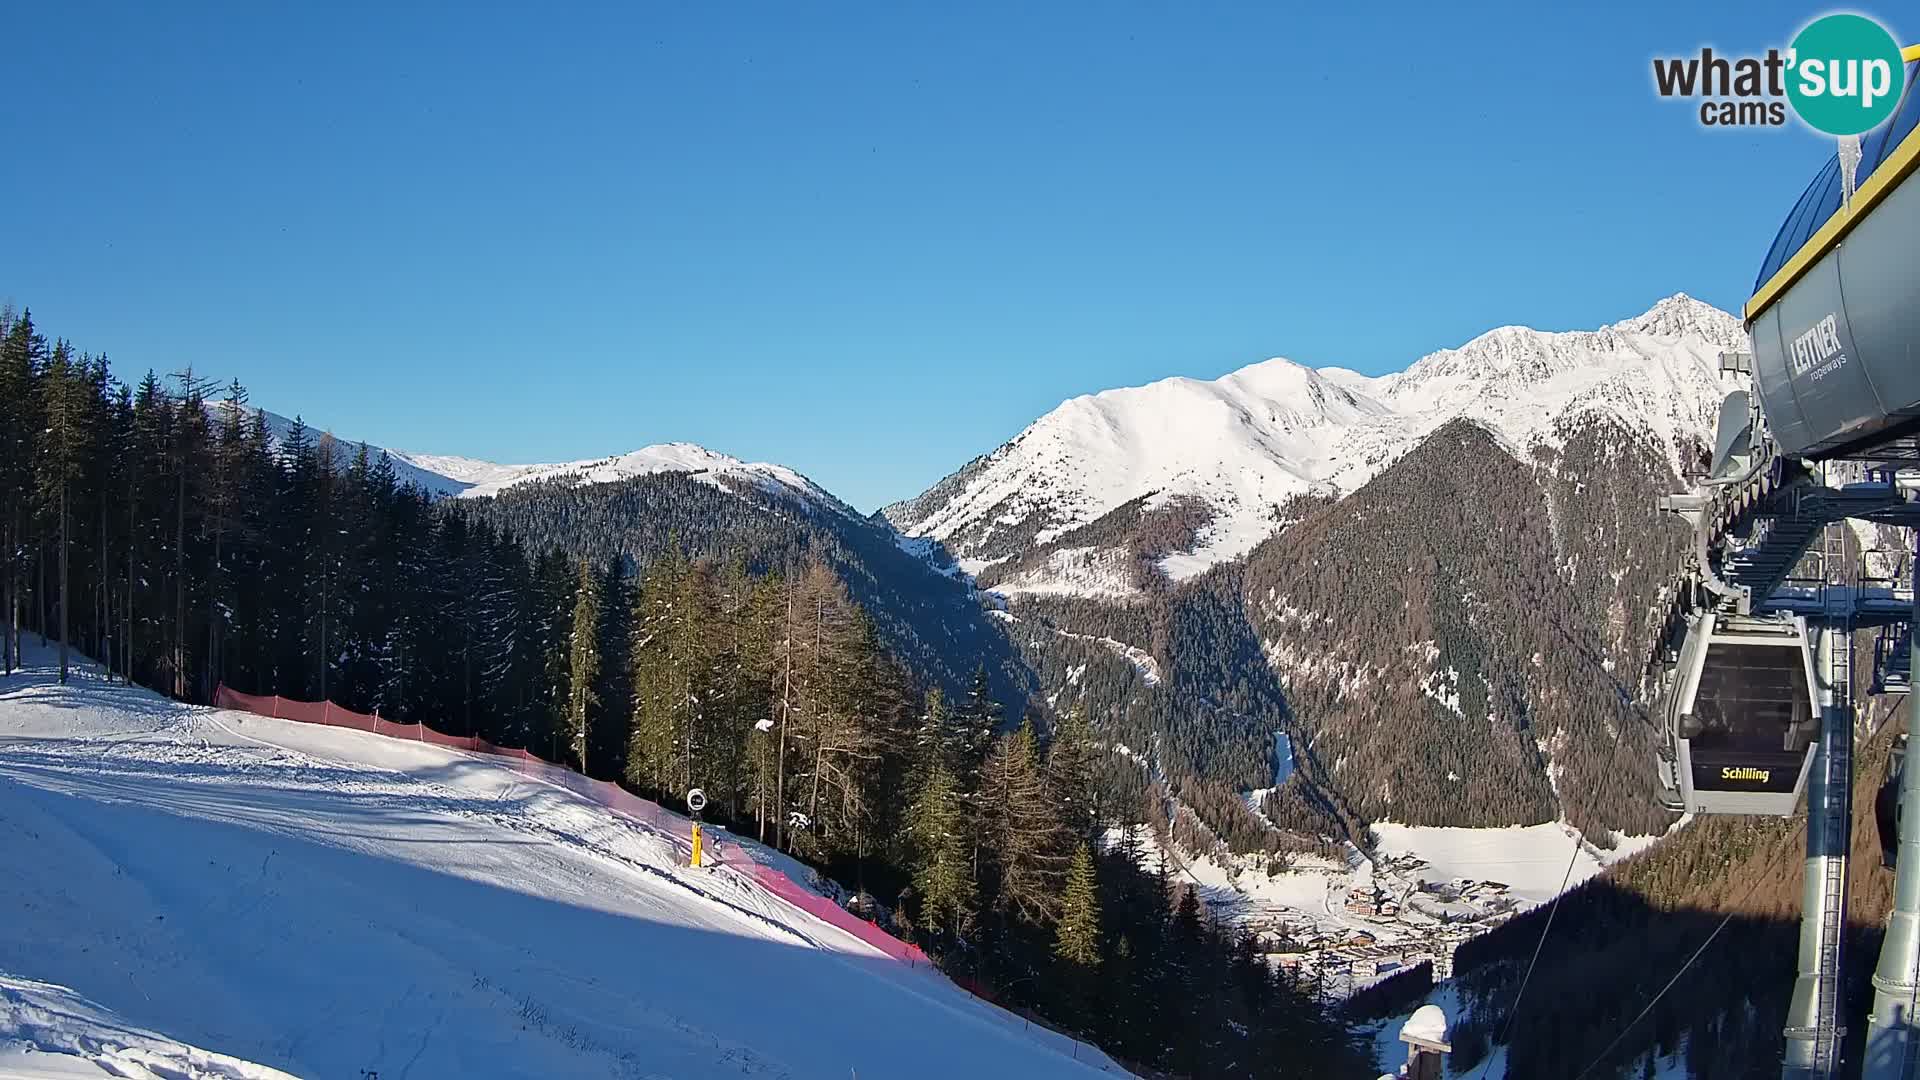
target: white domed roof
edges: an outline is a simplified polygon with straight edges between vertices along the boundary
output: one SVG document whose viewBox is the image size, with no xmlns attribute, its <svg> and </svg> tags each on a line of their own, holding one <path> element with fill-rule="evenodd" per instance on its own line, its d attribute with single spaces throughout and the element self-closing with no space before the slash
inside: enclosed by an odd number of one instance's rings
<svg viewBox="0 0 1920 1080">
<path fill-rule="evenodd" d="M 1402 1038 L 1417 1038 L 1425 1041 L 1438 1042 L 1445 1042 L 1447 1034 L 1447 1019 L 1444 1012 L 1438 1006 L 1429 1004 L 1418 1008 L 1403 1026 L 1401 1033 Z"/>
</svg>

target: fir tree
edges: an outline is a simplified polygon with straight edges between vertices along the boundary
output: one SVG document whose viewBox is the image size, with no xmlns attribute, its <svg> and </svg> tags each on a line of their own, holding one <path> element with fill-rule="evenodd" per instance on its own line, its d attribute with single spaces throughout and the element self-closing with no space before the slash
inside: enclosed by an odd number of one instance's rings
<svg viewBox="0 0 1920 1080">
<path fill-rule="evenodd" d="M 973 874 L 976 879 L 982 878 L 982 853 L 985 841 L 986 797 L 982 790 L 982 772 L 1002 714 L 1001 706 L 993 697 L 984 665 L 976 668 L 963 703 L 950 714 L 946 751 L 957 787 L 968 810 L 967 828 L 973 839 Z"/>
<path fill-rule="evenodd" d="M 633 606 L 630 588 L 619 559 L 610 560 L 601 576 L 599 603 L 600 622 L 595 635 L 602 651 L 595 689 L 596 708 L 591 710 L 589 724 L 589 758 L 594 764 L 594 777 L 612 780 L 624 777 L 628 750 L 632 700 L 631 625 Z"/>
<path fill-rule="evenodd" d="M 579 564 L 570 646 L 570 699 L 567 717 L 567 736 L 579 770 L 586 774 L 588 767 L 589 709 L 597 703 L 594 682 L 599 670 L 601 652 L 597 636 L 599 629 L 599 584 L 592 566 L 583 558 Z"/>
<path fill-rule="evenodd" d="M 691 744 L 691 701 L 698 691 L 686 616 L 678 610 L 688 595 L 691 567 L 675 552 L 647 566 L 635 595 L 630 646 L 632 709 L 627 766 L 628 781 L 641 789 L 661 793 L 684 789 L 684 749 Z"/>
<path fill-rule="evenodd" d="M 943 765 L 936 763 L 929 769 L 908 812 L 907 830 L 913 863 L 912 882 L 920 904 L 919 922 L 924 926 L 944 930 L 957 938 L 963 934 L 973 914 L 974 883 L 971 875 L 962 803 L 951 776 Z"/>
<path fill-rule="evenodd" d="M 0 612 L 0 658 L 0 673 L 20 664 L 20 629 L 25 613 L 32 516 L 36 436 L 46 430 L 40 416 L 40 366 L 45 357 L 46 339 L 37 332 L 29 310 L 12 320 L 0 342 L 0 514 L 4 514 L 0 538 L 5 558 L 4 612 Z"/>
<path fill-rule="evenodd" d="M 1091 847 L 1084 840 L 1075 850 L 1067 875 L 1065 889 L 1062 895 L 1053 952 L 1066 962 L 1081 968 L 1096 968 L 1101 962 L 1101 947 L 1096 873 Z"/>
<path fill-rule="evenodd" d="M 958 763 L 952 751 L 949 712 L 944 692 L 937 686 L 926 691 L 921 717 L 913 736 L 913 762 L 917 777 L 923 777 L 936 766 L 945 766 L 950 774 Z"/>
<path fill-rule="evenodd" d="M 59 679 L 64 684 L 68 677 L 71 618 L 69 562 L 72 490 L 76 481 L 80 480 L 87 419 L 87 384 L 76 366 L 71 347 L 64 339 L 55 345 L 43 377 L 42 403 L 47 425 L 41 446 L 40 491 L 42 506 L 53 515 L 57 560 L 55 596 L 59 615 Z"/>
<path fill-rule="evenodd" d="M 1099 821 L 1098 785 L 1096 775 L 1096 763 L 1099 752 L 1083 703 L 1074 703 L 1059 720 L 1047 749 L 1046 761 L 1048 782 L 1062 823 L 1071 836 L 1083 839 L 1092 836 Z"/>
<path fill-rule="evenodd" d="M 992 694 L 991 684 L 984 665 L 975 670 L 961 705 L 951 713 L 951 725 L 948 732 L 950 762 L 963 789 L 971 793 L 977 785 L 979 771 L 984 762 L 1003 715 L 1002 707 Z"/>
</svg>

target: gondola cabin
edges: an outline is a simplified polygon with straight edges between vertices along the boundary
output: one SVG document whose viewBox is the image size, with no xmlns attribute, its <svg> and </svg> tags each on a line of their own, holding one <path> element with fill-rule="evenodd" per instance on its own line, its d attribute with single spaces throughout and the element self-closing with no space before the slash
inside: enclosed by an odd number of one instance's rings
<svg viewBox="0 0 1920 1080">
<path fill-rule="evenodd" d="M 1699 613 L 1691 618 L 1675 660 L 1664 710 L 1664 742 L 1658 762 L 1664 802 L 1672 808 L 1696 813 L 1791 816 L 1802 793 L 1816 747 L 1820 714 L 1808 632 L 1800 619 Z"/>
</svg>

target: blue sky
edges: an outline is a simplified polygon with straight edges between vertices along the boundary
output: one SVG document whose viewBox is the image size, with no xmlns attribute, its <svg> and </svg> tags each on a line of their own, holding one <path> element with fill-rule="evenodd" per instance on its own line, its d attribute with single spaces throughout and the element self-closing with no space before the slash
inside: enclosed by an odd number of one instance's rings
<svg viewBox="0 0 1920 1080">
<path fill-rule="evenodd" d="M 0 184 L 0 298 L 31 307 L 43 328 L 112 357 L 124 376 L 185 365 L 250 386 L 256 403 L 377 444 L 510 461 L 571 460 L 677 439 L 797 467 L 864 510 L 915 493 L 1068 396 L 1175 374 L 1211 377 L 1275 354 L 1378 373 L 1502 323 L 1584 328 L 1631 315 L 1680 290 L 1732 309 L 1743 301 L 1774 230 L 1829 148 L 1802 128 L 1707 132 L 1687 105 L 1653 96 L 1651 56 L 1781 45 L 1820 8 L 1759 3 L 1326 6 L 1132 3 L 739 3 L 505 5 L 35 4 L 10 12 L 0 91 L 8 122 Z"/>
</svg>

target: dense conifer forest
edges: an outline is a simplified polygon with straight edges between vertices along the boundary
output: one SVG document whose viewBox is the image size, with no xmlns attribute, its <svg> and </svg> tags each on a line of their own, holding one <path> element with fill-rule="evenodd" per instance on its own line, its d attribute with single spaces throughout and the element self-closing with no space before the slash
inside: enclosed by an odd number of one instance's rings
<svg viewBox="0 0 1920 1080">
<path fill-rule="evenodd" d="M 1678 565 L 1684 528 L 1657 511 L 1657 495 L 1678 483 L 1655 450 L 1609 420 L 1569 430 L 1557 463 L 1519 460 L 1476 424 L 1454 420 L 1361 490 L 1314 511 L 1255 550 L 1246 567 L 1247 608 L 1284 686 L 1305 753 L 1322 767 L 1334 797 L 1360 819 L 1451 826 L 1525 824 L 1563 818 L 1592 836 L 1657 832 L 1669 819 L 1654 805 L 1650 770 L 1610 768 L 1611 760 L 1647 761 L 1651 732 L 1637 705 L 1646 692 L 1638 678 L 1652 652 L 1671 574 Z"/>
<path fill-rule="evenodd" d="M 1371 1064 L 1339 1018 L 1258 956 L 1251 941 L 1207 916 L 1193 891 L 1142 869 L 1140 791 L 1114 790 L 1106 721 L 1075 702 L 1057 710 L 1020 692 L 1005 655 L 986 644 L 968 656 L 885 604 L 889 585 L 819 531 L 718 543 L 731 502 L 675 503 L 691 488 L 637 483 L 631 493 L 659 511 L 647 542 L 610 550 L 516 518 L 511 499 L 489 507 L 439 502 L 396 480 L 392 461 L 299 424 L 275 440 L 239 385 L 218 386 L 190 370 L 121 383 L 106 361 L 44 336 L 27 313 L 0 315 L 1 673 L 18 667 L 26 634 L 57 644 L 63 669 L 76 652 L 98 658 L 115 677 L 204 703 L 217 685 L 337 704 L 531 750 L 665 801 L 699 783 L 725 824 L 809 860 L 848 888 L 853 902 L 924 945 L 956 977 L 1002 1002 L 1089 1037 L 1141 1067 L 1183 1076 L 1314 1077 L 1365 1075 Z M 1249 695 L 1224 683 L 1203 697 L 1236 735 L 1225 758 L 1198 742 L 1186 754 L 1191 774 L 1249 772 L 1271 727 L 1240 719 Z M 1201 638 L 1236 620 L 1203 604 L 1182 615 Z M 1230 665 L 1246 658 L 1247 642 L 1223 636 L 1210 656 Z"/>
</svg>

